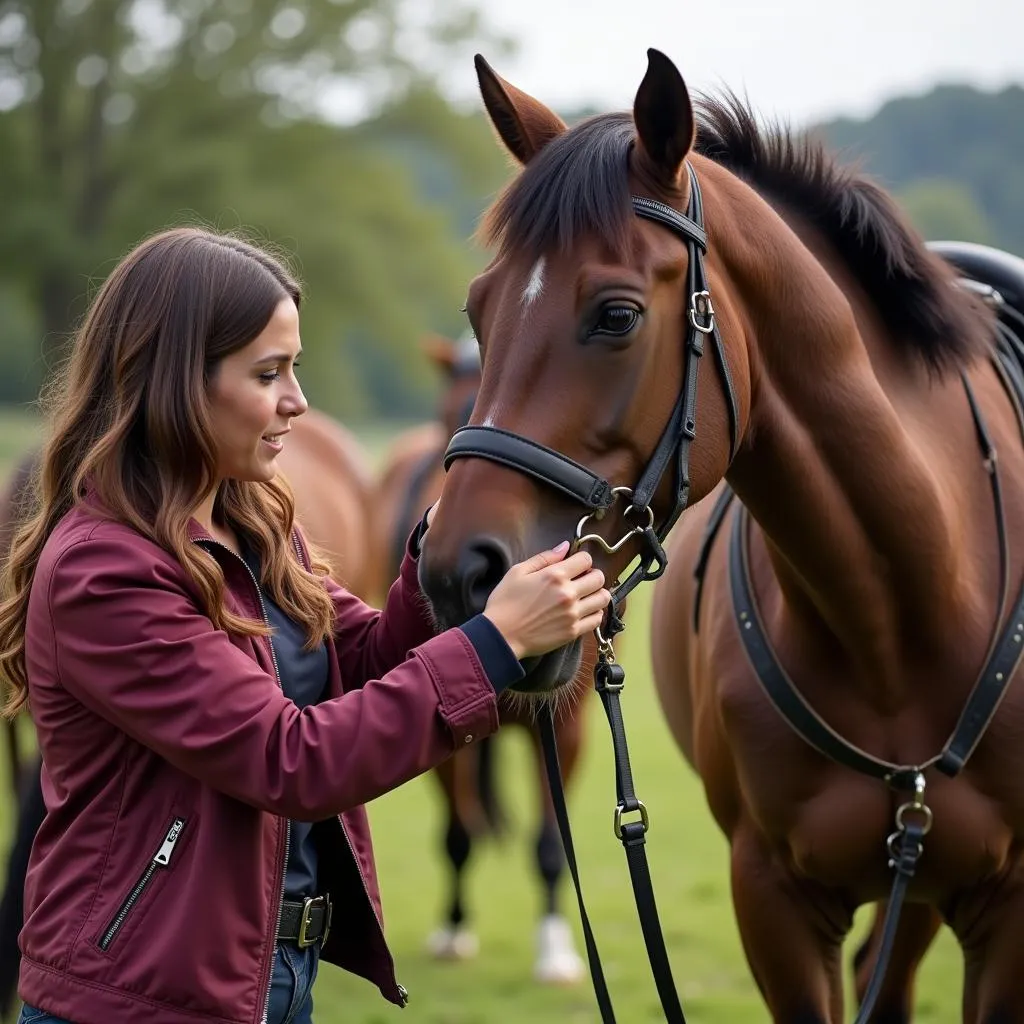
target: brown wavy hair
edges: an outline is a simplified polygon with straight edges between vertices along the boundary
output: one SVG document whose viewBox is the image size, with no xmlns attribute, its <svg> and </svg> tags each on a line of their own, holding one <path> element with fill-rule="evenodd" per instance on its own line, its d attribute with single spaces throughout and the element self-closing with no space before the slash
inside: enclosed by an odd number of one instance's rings
<svg viewBox="0 0 1024 1024">
<path fill-rule="evenodd" d="M 3 713 L 10 717 L 27 702 L 27 681 L 24 638 L 31 582 L 44 545 L 61 518 L 91 490 L 109 516 L 132 527 L 177 558 L 197 587 L 204 610 L 216 627 L 241 635 L 266 635 L 265 624 L 232 614 L 224 607 L 224 576 L 214 557 L 187 536 L 190 514 L 215 483 L 216 447 L 210 424 L 208 385 L 222 359 L 249 344 L 263 331 L 281 300 L 301 301 L 301 287 L 276 257 L 244 240 L 195 228 L 176 228 L 148 238 L 123 259 L 100 288 L 74 340 L 69 359 L 42 398 L 51 427 L 40 457 L 26 519 L 16 534 L 4 572 L 0 622 L 0 674 L 11 686 Z M 265 482 L 223 480 L 215 498 L 214 517 L 243 532 L 261 557 L 263 584 L 289 617 L 304 626 L 310 648 L 334 632 L 334 608 L 322 580 L 328 568 L 316 559 L 309 573 L 298 559 L 293 540 L 294 500 L 284 480 Z"/>
</svg>

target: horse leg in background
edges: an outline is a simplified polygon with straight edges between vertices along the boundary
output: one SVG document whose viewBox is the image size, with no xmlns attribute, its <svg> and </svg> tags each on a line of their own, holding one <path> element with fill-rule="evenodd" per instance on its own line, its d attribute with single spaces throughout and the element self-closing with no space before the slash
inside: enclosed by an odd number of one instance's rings
<svg viewBox="0 0 1024 1024">
<path fill-rule="evenodd" d="M 6 1017 L 16 1000 L 16 990 L 20 961 L 18 937 L 23 924 L 24 908 L 24 886 L 30 852 L 35 835 L 45 816 L 45 806 L 42 793 L 39 759 L 35 759 L 24 771 L 23 783 L 19 796 L 17 825 L 7 867 L 4 891 L 0 904 L 0 1017 Z"/>
<path fill-rule="evenodd" d="M 565 857 L 554 812 L 538 730 L 533 727 L 530 731 L 536 756 L 541 814 L 541 825 L 536 837 L 536 863 L 543 886 L 543 910 L 536 934 L 536 957 L 533 974 L 538 981 L 549 984 L 574 984 L 582 980 L 586 974 L 585 966 L 577 951 L 570 925 L 558 908 L 559 884 L 565 872 Z M 583 739 L 585 704 L 581 701 L 572 706 L 565 706 L 555 715 L 555 732 L 564 787 L 567 791 L 578 761 Z"/>
<path fill-rule="evenodd" d="M 427 941 L 428 952 L 437 959 L 461 960 L 473 958 L 479 950 L 479 939 L 468 924 L 464 894 L 465 870 L 471 855 L 474 836 L 488 830 L 488 815 L 478 797 L 477 778 L 480 772 L 480 748 L 488 739 L 456 753 L 435 770 L 445 801 L 446 821 L 444 847 L 450 870 L 450 895 L 444 923 L 429 935 Z"/>
<path fill-rule="evenodd" d="M 842 942 L 852 922 L 852 911 L 840 903 L 830 891 L 791 876 L 749 823 L 740 822 L 733 831 L 731 851 L 731 874 L 733 902 L 742 943 L 750 968 L 775 1024 L 841 1024 L 843 1018 Z"/>
<path fill-rule="evenodd" d="M 21 743 L 18 728 L 18 723 L 16 719 L 5 719 L 4 723 L 6 735 L 9 765 L 9 776 L 13 792 L 16 796 L 20 791 L 22 783 L 22 774 L 23 768 L 21 752 Z"/>
<path fill-rule="evenodd" d="M 909 1024 L 912 1018 L 914 987 L 917 969 L 942 924 L 942 918 L 935 909 L 923 904 L 904 904 L 894 941 L 892 954 L 872 1017 L 873 1024 Z M 854 955 L 853 964 L 858 1005 L 862 1001 L 878 956 L 887 904 L 882 901 L 875 906 L 871 931 Z"/>
</svg>

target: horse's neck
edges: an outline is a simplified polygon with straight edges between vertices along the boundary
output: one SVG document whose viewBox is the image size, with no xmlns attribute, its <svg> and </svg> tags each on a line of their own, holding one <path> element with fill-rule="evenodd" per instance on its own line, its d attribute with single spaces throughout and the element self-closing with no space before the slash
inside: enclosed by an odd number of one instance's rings
<svg viewBox="0 0 1024 1024">
<path fill-rule="evenodd" d="M 765 325 L 751 345 L 751 404 L 747 440 L 729 472 L 729 480 L 761 528 L 786 612 L 799 630 L 840 644 L 860 672 L 881 686 L 896 685 L 909 646 L 936 654 L 948 640 L 950 620 L 968 600 L 962 536 L 965 511 L 958 499 L 960 484 L 985 478 L 963 387 L 955 373 L 942 382 L 929 382 L 926 371 L 885 359 L 882 344 L 873 362 L 850 301 L 810 252 L 787 232 L 753 268 L 731 267 L 752 322 Z M 951 450 L 938 451 L 934 443 L 937 426 Z M 778 280 L 766 280 L 765 267 L 774 263 Z"/>
</svg>

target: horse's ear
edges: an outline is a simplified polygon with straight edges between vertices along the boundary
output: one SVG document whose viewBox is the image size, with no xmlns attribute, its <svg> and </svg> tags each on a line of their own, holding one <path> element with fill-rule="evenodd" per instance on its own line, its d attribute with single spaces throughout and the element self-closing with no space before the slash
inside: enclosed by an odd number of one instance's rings
<svg viewBox="0 0 1024 1024">
<path fill-rule="evenodd" d="M 502 140 L 514 157 L 522 164 L 528 163 L 546 144 L 566 130 L 566 124 L 544 104 L 518 89 L 497 75 L 482 56 L 477 54 L 474 59 L 480 89 L 489 117 Z"/>
<path fill-rule="evenodd" d="M 456 342 L 442 335 L 431 332 L 423 336 L 420 340 L 420 348 L 435 365 L 445 373 L 451 373 L 456 357 Z"/>
<path fill-rule="evenodd" d="M 692 147 L 695 137 L 695 117 L 689 95 L 683 79 L 673 62 L 661 52 L 653 48 L 648 50 L 648 68 L 634 100 L 634 119 L 639 137 L 641 154 L 648 168 L 661 181 L 670 187 L 678 186 L 684 159 Z"/>
</svg>

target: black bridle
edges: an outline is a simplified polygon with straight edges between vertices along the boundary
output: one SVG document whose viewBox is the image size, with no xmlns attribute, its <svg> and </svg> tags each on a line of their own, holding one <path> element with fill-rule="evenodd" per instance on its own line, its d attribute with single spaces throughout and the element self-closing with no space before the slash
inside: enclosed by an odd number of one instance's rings
<svg viewBox="0 0 1024 1024">
<path fill-rule="evenodd" d="M 686 347 L 680 391 L 664 429 L 635 487 L 614 484 L 557 450 L 514 432 L 491 426 L 465 426 L 454 433 L 443 459 L 446 471 L 459 458 L 483 458 L 522 473 L 576 501 L 586 510 L 575 531 L 575 547 L 595 543 L 611 554 L 633 540 L 639 541 L 640 561 L 627 578 L 613 586 L 613 599 L 603 631 L 598 630 L 599 659 L 595 668 L 595 688 L 601 698 L 611 729 L 616 767 L 617 800 L 613 828 L 625 851 L 645 942 L 662 1006 L 669 1024 L 685 1024 L 665 948 L 644 848 L 649 824 L 648 810 L 635 794 L 619 698 L 626 677 L 623 668 L 615 660 L 611 638 L 624 627 L 619 613 L 625 598 L 639 583 L 660 578 L 668 562 L 662 543 L 690 501 L 690 450 L 695 437 L 698 369 L 709 336 L 723 381 L 730 426 L 730 463 L 739 445 L 739 414 L 734 388 L 716 320 L 704 264 L 707 243 L 700 186 L 689 164 L 690 197 L 686 215 L 665 204 L 645 197 L 631 197 L 634 214 L 667 227 L 684 241 L 688 250 Z M 593 983 L 603 1022 L 614 1024 L 615 1018 L 582 896 L 565 801 L 550 709 L 545 705 L 538 716 L 549 782 L 567 860 L 577 894 Z M 622 517 L 633 524 L 620 540 L 611 545 L 598 535 L 583 533 L 590 518 L 602 519 L 620 498 L 627 502 Z M 651 503 L 671 465 L 674 471 L 674 503 L 663 519 L 657 523 Z M 639 814 L 639 820 L 623 820 L 626 815 Z"/>
</svg>

